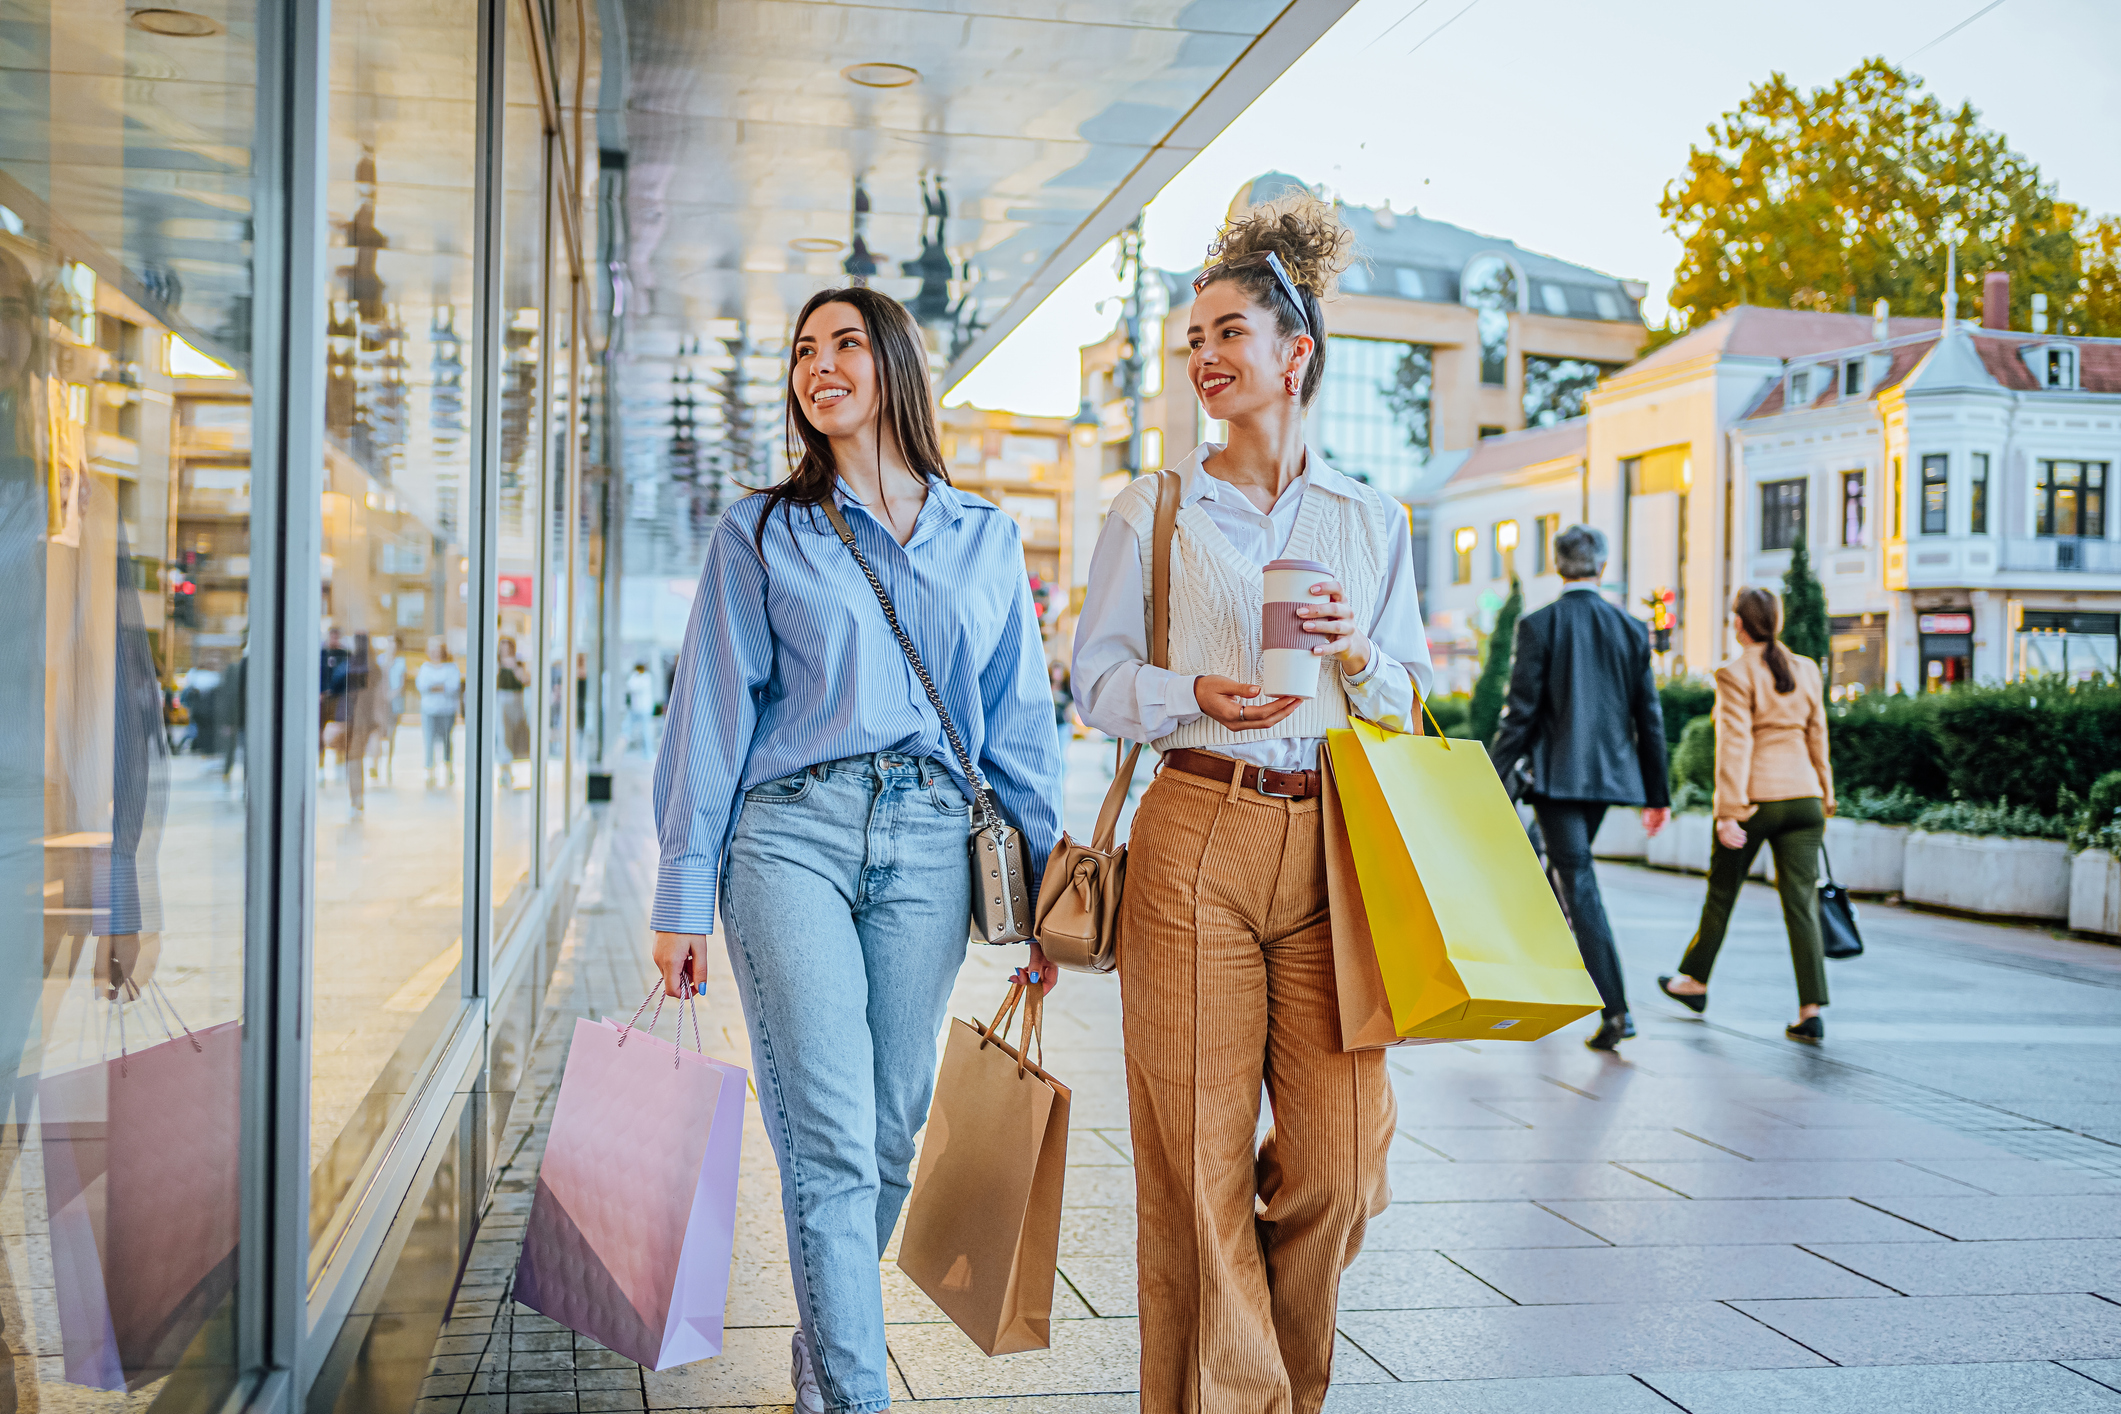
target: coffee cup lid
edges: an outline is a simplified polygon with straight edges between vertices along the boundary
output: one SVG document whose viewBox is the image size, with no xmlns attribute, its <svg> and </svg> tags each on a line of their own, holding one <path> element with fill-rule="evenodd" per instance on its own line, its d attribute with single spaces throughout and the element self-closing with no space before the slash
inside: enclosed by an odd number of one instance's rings
<svg viewBox="0 0 2121 1414">
<path fill-rule="evenodd" d="M 1278 559 L 1265 565 L 1262 571 L 1290 571 L 1311 572 L 1331 575 L 1333 571 L 1327 566 L 1314 560 L 1292 559 Z"/>
</svg>

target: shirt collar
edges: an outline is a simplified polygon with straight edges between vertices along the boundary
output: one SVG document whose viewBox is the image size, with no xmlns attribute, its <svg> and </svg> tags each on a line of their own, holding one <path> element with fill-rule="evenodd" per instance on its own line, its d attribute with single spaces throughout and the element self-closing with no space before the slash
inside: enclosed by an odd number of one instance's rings
<svg viewBox="0 0 2121 1414">
<path fill-rule="evenodd" d="M 941 530 L 958 522 L 964 514 L 964 508 L 956 490 L 938 477 L 929 481 L 929 490 L 915 523 L 914 532 L 904 547 L 908 550 Z M 896 535 L 853 489 L 843 476 L 835 477 L 834 487 L 836 500 L 843 510 L 850 506 L 858 508 L 896 541 Z M 829 524 L 824 526 L 823 534 L 832 534 Z"/>
<path fill-rule="evenodd" d="M 1564 584 L 1562 593 L 1575 592 L 1583 592 L 1596 594 L 1599 590 L 1599 585 L 1594 582 Z"/>
<path fill-rule="evenodd" d="M 1203 442 L 1174 469 L 1181 477 L 1181 505 L 1191 505 L 1205 498 L 1220 499 L 1220 488 L 1230 485 L 1206 471 L 1205 464 L 1209 456 L 1224 451 L 1226 444 Z M 1359 498 L 1358 482 L 1334 468 L 1316 444 L 1307 442 L 1305 472 L 1300 479 L 1306 487 L 1351 500 Z"/>
</svg>

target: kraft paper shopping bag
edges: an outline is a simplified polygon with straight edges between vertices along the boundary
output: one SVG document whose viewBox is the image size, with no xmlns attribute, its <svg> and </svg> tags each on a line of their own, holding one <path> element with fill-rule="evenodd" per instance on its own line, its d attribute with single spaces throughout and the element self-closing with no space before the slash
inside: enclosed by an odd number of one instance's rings
<svg viewBox="0 0 2121 1414">
<path fill-rule="evenodd" d="M 1393 735 L 1360 720 L 1327 736 L 1334 784 L 1394 1033 L 1401 1038 L 1535 1040 L 1601 1006 L 1576 944 L 1494 768 L 1478 743 L 1433 736 Z"/>
<path fill-rule="evenodd" d="M 1070 1091 L 1027 1058 L 1037 1040 L 1043 992 L 1013 982 L 1009 997 L 990 1025 L 953 1019 L 906 1214 L 897 1265 L 989 1356 L 1048 1347 L 1064 1180 Z M 1009 1017 L 1021 1002 L 1025 1012 L 1022 1042 L 1014 1047 L 1002 1039 Z"/>
<path fill-rule="evenodd" d="M 241 1023 L 232 1021 L 182 1035 L 95 1065 L 47 1076 L 38 1084 L 46 1199 L 62 1349 L 68 1382 L 108 1390 L 136 1389 L 169 1373 L 234 1286 L 239 1214 Z"/>
<path fill-rule="evenodd" d="M 724 1312 L 732 1252 L 747 1073 L 743 1068 L 671 1045 L 642 1030 L 577 1018 L 515 1279 L 513 1299 L 653 1370 L 721 1354 Z"/>
</svg>

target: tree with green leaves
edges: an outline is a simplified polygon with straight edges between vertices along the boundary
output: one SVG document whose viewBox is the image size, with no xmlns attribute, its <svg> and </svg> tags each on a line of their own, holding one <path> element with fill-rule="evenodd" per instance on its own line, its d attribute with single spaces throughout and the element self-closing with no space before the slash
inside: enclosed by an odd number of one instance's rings
<svg viewBox="0 0 2121 1414">
<path fill-rule="evenodd" d="M 1691 148 L 1684 176 L 1667 185 L 1658 210 L 1684 248 L 1669 301 L 1691 329 L 1737 304 L 1867 313 L 1876 299 L 1887 299 L 1895 313 L 1933 317 L 1940 311 L 1946 263 L 1945 231 L 1954 231 L 1961 312 L 1979 312 L 1983 274 L 2001 270 L 2011 274 L 2012 328 L 2028 328 L 2031 295 L 2045 292 L 2066 333 L 2114 333 L 2121 329 L 2089 326 L 2089 313 L 2075 297 L 2084 276 L 2076 232 L 2080 215 L 2001 134 L 1985 129 L 1970 103 L 1948 111 L 1916 76 L 1875 57 L 1837 81 L 1806 93 L 1776 72 L 1707 130 L 1708 146 Z"/>
<path fill-rule="evenodd" d="M 1831 634 L 1825 594 L 1810 566 L 1806 538 L 1801 528 L 1792 547 L 1791 559 L 1783 581 L 1783 624 L 1779 637 L 1788 651 L 1819 661 L 1823 676 L 1831 677 Z"/>
<path fill-rule="evenodd" d="M 1494 627 L 1488 638 L 1482 670 L 1472 693 L 1467 724 L 1469 734 L 1486 746 L 1492 742 L 1507 695 L 1513 660 L 1515 631 L 1523 609 L 1522 583 L 1513 574 L 1510 593 L 1498 613 Z"/>
</svg>

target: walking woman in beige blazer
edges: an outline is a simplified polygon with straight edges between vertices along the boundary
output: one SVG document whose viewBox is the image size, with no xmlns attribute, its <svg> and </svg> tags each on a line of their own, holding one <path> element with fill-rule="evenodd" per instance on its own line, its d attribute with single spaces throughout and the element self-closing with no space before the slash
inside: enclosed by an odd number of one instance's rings
<svg viewBox="0 0 2121 1414">
<path fill-rule="evenodd" d="M 1799 1020 L 1785 1029 L 1790 1038 L 1814 1043 L 1824 1038 L 1822 1010 L 1828 1001 L 1817 900 L 1818 869 L 1826 818 L 1836 811 L 1820 670 L 1815 661 L 1789 653 L 1778 640 L 1782 607 L 1774 593 L 1748 587 L 1734 601 L 1735 631 L 1743 651 L 1716 671 L 1715 839 L 1707 894 L 1697 931 L 1675 976 L 1659 977 L 1660 988 L 1698 1014 L 1706 1008 L 1709 978 L 1739 892 L 1763 841 L 1771 845 L 1799 995 Z"/>
<path fill-rule="evenodd" d="M 1137 1191 L 1142 1410 L 1147 1414 L 1316 1414 L 1330 1383 L 1339 1279 L 1389 1195 L 1385 1163 L 1397 1113 L 1382 1051 L 1342 1051 L 1324 867 L 1319 756 L 1324 733 L 1357 714 L 1395 731 L 1414 721 L 1431 674 L 1404 507 L 1333 468 L 1304 438 L 1304 409 L 1318 393 L 1328 352 L 1320 303 L 1353 244 L 1330 206 L 1304 192 L 1249 210 L 1228 226 L 1198 281 L 1188 321 L 1189 375 L 1209 417 L 1228 425 L 1227 444 L 1203 443 L 1172 471 L 1139 479 L 1115 498 L 1092 559 L 1072 665 L 1078 708 L 1087 723 L 1116 737 L 1154 743 L 1162 763 L 1132 822 L 1118 956 Z M 1318 576 L 1283 628 L 1312 645 L 1317 675 L 1312 695 L 1262 696 L 1263 572 L 1273 561 Z M 1168 669 L 1150 663 L 1147 585 L 1159 481 L 1175 476 L 1179 507 L 1170 550 Z M 1255 1147 L 1263 1082 L 1273 1110 L 1273 1131 Z"/>
</svg>

